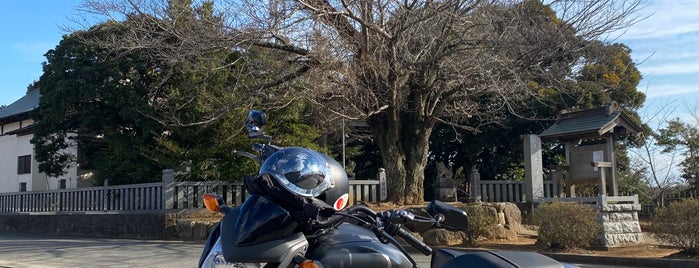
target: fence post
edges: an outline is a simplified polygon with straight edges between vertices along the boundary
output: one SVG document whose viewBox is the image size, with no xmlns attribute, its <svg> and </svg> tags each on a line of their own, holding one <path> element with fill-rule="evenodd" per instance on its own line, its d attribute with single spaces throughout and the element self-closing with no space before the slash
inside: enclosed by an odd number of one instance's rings
<svg viewBox="0 0 699 268">
<path fill-rule="evenodd" d="M 162 190 L 163 196 L 162 194 L 163 201 L 162 199 L 163 210 L 174 209 L 174 193 L 175 189 L 174 176 L 174 169 L 164 169 L 162 176 Z"/>
<path fill-rule="evenodd" d="M 108 184 L 109 186 L 108 181 L 106 178 L 103 183 L 102 198 L 102 210 L 107 212 L 108 208 L 109 197 Z"/>
<path fill-rule="evenodd" d="M 471 190 L 470 188 L 471 199 L 475 202 L 481 202 L 481 194 L 480 179 L 480 175 L 478 170 L 476 166 L 474 165 L 471 170 L 469 178 L 470 178 L 470 182 Z"/>
</svg>

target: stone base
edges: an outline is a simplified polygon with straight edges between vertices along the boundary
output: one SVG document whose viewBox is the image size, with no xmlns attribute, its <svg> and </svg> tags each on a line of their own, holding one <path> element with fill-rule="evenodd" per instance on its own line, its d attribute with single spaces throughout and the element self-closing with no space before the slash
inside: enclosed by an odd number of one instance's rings
<svg viewBox="0 0 699 268">
<path fill-rule="evenodd" d="M 640 206 L 629 204 L 617 204 L 613 205 L 608 205 L 601 208 L 599 219 L 602 224 L 603 231 L 599 236 L 599 246 L 606 248 L 619 247 L 644 244 L 645 242 L 639 223 L 637 209 Z"/>
<path fill-rule="evenodd" d="M 446 202 L 457 202 L 456 188 L 450 187 L 448 188 L 436 188 L 434 189 L 435 195 L 435 199 Z"/>
</svg>

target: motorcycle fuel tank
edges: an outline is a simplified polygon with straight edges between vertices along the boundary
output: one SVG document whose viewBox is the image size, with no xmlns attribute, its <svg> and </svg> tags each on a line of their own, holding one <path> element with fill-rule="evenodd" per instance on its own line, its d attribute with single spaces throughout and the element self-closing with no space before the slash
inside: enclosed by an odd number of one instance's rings
<svg viewBox="0 0 699 268">
<path fill-rule="evenodd" d="M 370 267 L 383 268 L 395 268 L 412 267 L 412 263 L 402 252 L 392 245 L 381 243 L 372 232 L 358 226 L 346 223 L 343 223 L 336 229 L 318 238 L 310 250 L 310 258 L 322 263 L 324 267 L 351 268 L 366 268 Z"/>
</svg>

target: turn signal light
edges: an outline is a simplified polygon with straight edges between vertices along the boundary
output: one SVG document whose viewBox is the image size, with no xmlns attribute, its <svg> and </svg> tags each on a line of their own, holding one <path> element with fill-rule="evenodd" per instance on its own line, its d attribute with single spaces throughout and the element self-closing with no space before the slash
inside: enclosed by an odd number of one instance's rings
<svg viewBox="0 0 699 268">
<path fill-rule="evenodd" d="M 320 266 L 315 262 L 310 260 L 306 260 L 301 263 L 299 267 L 302 268 L 323 268 Z"/>
<path fill-rule="evenodd" d="M 205 206 L 209 211 L 216 212 L 220 212 L 221 209 L 218 202 L 216 195 L 205 193 L 203 196 L 203 201 Z"/>
</svg>

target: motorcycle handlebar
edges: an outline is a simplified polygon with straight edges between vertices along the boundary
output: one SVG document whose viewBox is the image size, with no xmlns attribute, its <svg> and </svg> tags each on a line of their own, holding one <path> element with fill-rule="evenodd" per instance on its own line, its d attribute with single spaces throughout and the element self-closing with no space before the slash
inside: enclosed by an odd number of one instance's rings
<svg viewBox="0 0 699 268">
<path fill-rule="evenodd" d="M 350 207 L 347 209 L 347 213 L 351 214 L 357 212 L 362 212 L 368 215 L 373 218 L 374 217 L 375 217 L 379 214 L 368 207 L 367 207 L 363 205 L 357 205 L 355 206 Z"/>
<path fill-rule="evenodd" d="M 360 205 L 354 206 L 347 209 L 346 213 L 334 215 L 327 220 L 319 224 L 327 227 L 340 221 L 346 219 L 345 215 L 360 212 L 367 214 L 369 217 L 374 218 L 381 215 L 381 220 L 387 222 L 391 218 L 394 213 L 402 218 L 417 222 L 437 222 L 433 219 L 429 219 L 421 217 L 417 217 L 411 213 L 403 210 L 395 211 L 391 211 L 387 213 L 378 213 L 365 206 Z M 401 238 L 411 246 L 425 255 L 431 255 L 433 251 L 431 247 L 415 237 L 411 233 L 397 225 L 394 235 Z"/>
<path fill-rule="evenodd" d="M 338 223 L 343 220 L 347 219 L 348 215 L 351 215 L 357 212 L 362 212 L 368 215 L 373 218 L 377 216 L 377 213 L 369 208 L 361 205 L 356 205 L 358 206 L 353 206 L 349 208 L 343 213 L 338 213 L 326 219 L 321 221 L 317 221 L 317 222 L 313 224 L 314 228 L 325 228 L 333 225 Z"/>
<path fill-rule="evenodd" d="M 336 214 L 324 220 L 315 222 L 313 225 L 314 228 L 326 228 L 331 226 L 345 219 L 347 215 L 341 214 Z"/>
</svg>

